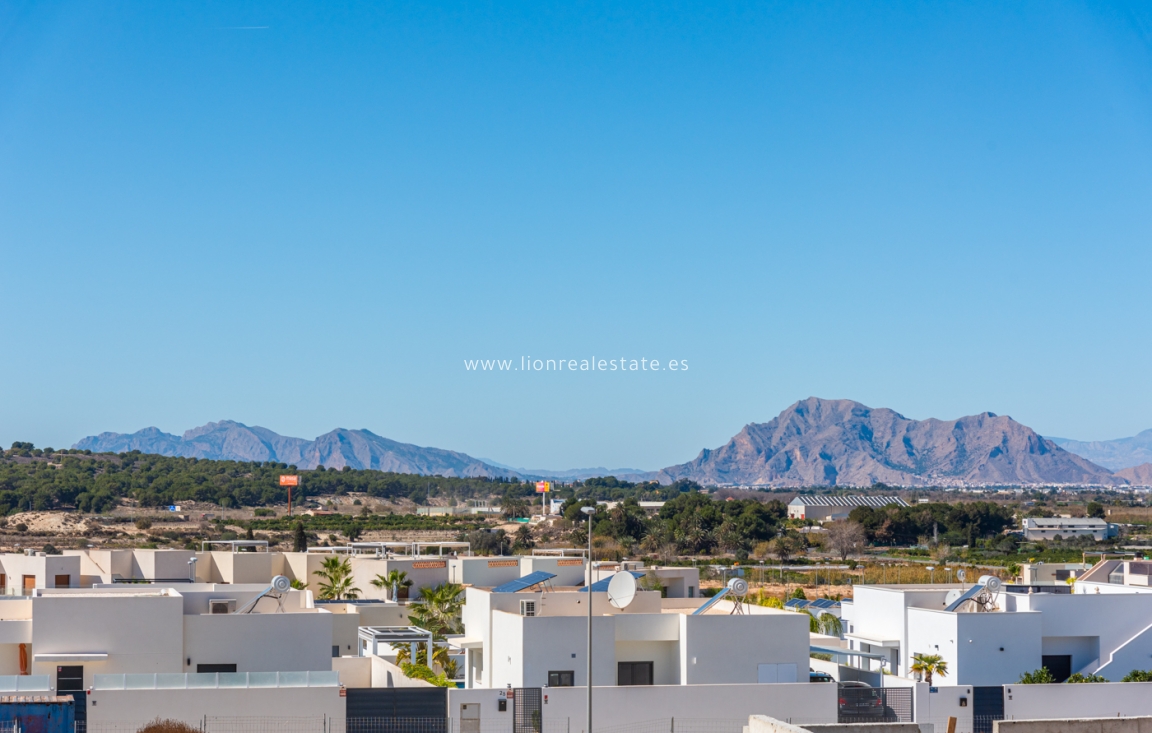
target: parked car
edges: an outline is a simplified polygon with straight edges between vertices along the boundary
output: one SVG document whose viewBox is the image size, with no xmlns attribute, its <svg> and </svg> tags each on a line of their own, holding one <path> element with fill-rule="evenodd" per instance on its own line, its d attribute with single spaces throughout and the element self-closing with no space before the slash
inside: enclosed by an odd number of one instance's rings
<svg viewBox="0 0 1152 733">
<path fill-rule="evenodd" d="M 835 682 L 835 679 L 829 674 L 825 672 L 810 670 L 809 677 L 809 682 Z"/>
<path fill-rule="evenodd" d="M 838 684 L 838 697 L 839 715 L 880 720 L 887 718 L 887 708 L 885 704 L 883 692 L 865 683 L 857 681 L 843 681 Z"/>
</svg>

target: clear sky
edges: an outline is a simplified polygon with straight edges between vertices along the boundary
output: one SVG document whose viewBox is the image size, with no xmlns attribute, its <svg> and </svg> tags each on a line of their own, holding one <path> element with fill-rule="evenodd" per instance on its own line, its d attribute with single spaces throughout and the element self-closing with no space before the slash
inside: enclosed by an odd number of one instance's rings
<svg viewBox="0 0 1152 733">
<path fill-rule="evenodd" d="M 1011 415 L 1045 434 L 1084 439 L 1114 439 L 1152 426 L 1152 11 L 1147 4 L 1035 3 L 299 3 L 275 2 L 0 3 L 0 439 L 64 447 L 91 433 L 157 426 L 172 433 L 224 417 L 308 438 L 342 426 L 538 469 L 592 466 L 655 468 L 684 461 L 804 397 L 850 398 L 918 418 L 953 418 L 986 410 Z M 468 372 L 464 359 L 682 359 L 688 371 Z"/>
</svg>

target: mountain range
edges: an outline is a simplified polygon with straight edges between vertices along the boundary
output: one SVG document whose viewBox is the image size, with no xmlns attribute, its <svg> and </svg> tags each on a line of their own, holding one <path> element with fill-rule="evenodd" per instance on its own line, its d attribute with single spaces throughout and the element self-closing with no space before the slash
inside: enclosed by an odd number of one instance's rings
<svg viewBox="0 0 1152 733">
<path fill-rule="evenodd" d="M 1062 448 L 1009 417 L 986 412 L 949 421 L 909 419 L 888 408 L 872 408 L 850 400 L 826 400 L 813 397 L 793 404 L 770 422 L 749 424 L 723 447 L 703 451 L 692 461 L 657 472 L 662 483 L 684 478 L 707 484 L 766 485 L 781 486 L 897 484 L 901 485 L 945 485 L 1058 483 L 1063 484 L 1125 484 L 1108 470 Z"/>
<path fill-rule="evenodd" d="M 656 480 L 667 484 L 683 478 L 707 485 L 776 486 L 851 485 L 1015 485 L 1044 483 L 1094 485 L 1152 484 L 1152 462 L 1138 467 L 1130 463 L 1117 474 L 1079 454 L 1082 443 L 1046 438 L 1011 418 L 986 412 L 949 421 L 910 419 L 888 408 L 872 408 L 850 400 L 829 400 L 812 397 L 791 405 L 770 422 L 749 424 L 722 447 L 703 450 L 693 461 L 652 472 L 597 468 L 562 471 L 518 469 L 457 452 L 397 442 L 364 430 L 336 429 L 313 440 L 282 436 L 265 428 L 224 420 L 190 430 L 178 437 L 153 427 L 129 434 L 105 433 L 83 439 L 73 447 L 101 452 L 139 451 L 164 455 L 245 461 L 279 461 L 310 470 L 318 465 L 457 477 L 503 477 L 577 479 L 608 475 L 633 481 Z M 1152 430 L 1127 441 L 1147 436 L 1152 450 Z"/>
<path fill-rule="evenodd" d="M 364 430 L 337 429 L 311 440 L 282 436 L 266 428 L 224 420 L 186 431 L 182 436 L 165 433 L 154 427 L 129 434 L 104 433 L 82 439 L 73 447 L 101 452 L 125 452 L 135 450 L 163 455 L 239 461 L 275 461 L 295 465 L 302 469 L 313 469 L 320 465 L 330 468 L 374 469 L 389 472 L 458 477 L 510 477 L 518 474 L 507 469 L 491 465 L 463 453 L 396 442 Z"/>
<path fill-rule="evenodd" d="M 1102 441 L 1082 441 L 1053 437 L 1048 438 L 1066 450 L 1081 456 L 1101 466 L 1116 471 L 1152 462 L 1152 428 L 1131 437 Z"/>
</svg>

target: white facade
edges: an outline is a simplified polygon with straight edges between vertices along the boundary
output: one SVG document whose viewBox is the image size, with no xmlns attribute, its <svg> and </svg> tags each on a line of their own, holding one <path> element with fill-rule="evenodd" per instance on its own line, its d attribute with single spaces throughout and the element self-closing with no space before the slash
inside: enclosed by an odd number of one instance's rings
<svg viewBox="0 0 1152 733">
<path fill-rule="evenodd" d="M 789 519 L 810 519 L 820 522 L 847 518 L 854 508 L 864 506 L 879 508 L 890 505 L 905 507 L 909 505 L 903 500 L 894 496 L 871 496 L 859 495 L 855 496 L 799 495 L 789 502 L 787 507 Z"/>
<path fill-rule="evenodd" d="M 949 665 L 943 684 L 992 685 L 1016 683 L 1021 674 L 1047 666 L 1056 673 L 1063 668 L 1069 673 L 1097 674 L 1116 682 L 1134 669 L 1152 669 L 1152 593 L 1148 589 L 1079 581 L 1072 593 L 1033 592 L 1027 593 L 1000 591 L 995 597 L 997 609 L 990 612 L 944 611 L 949 592 L 966 590 L 969 586 L 857 586 L 851 603 L 842 604 L 850 649 L 886 655 L 888 671 L 905 676 L 915 654 L 940 654 Z"/>
<path fill-rule="evenodd" d="M 1113 524 L 1097 518 L 1026 518 L 1022 520 L 1024 538 L 1031 541 L 1050 540 L 1060 537 L 1064 539 L 1087 536 L 1091 536 L 1098 541 L 1119 536 L 1119 525 Z"/>
<path fill-rule="evenodd" d="M 759 681 L 788 682 L 806 678 L 809 654 L 808 617 L 771 609 L 751 615 L 732 615 L 718 610 L 700 615 L 689 615 L 700 603 L 663 602 L 658 592 L 642 590 L 625 610 L 611 607 L 605 593 L 593 593 L 593 684 L 614 686 L 620 682 L 621 662 L 650 665 L 653 685 L 755 684 Z M 492 593 L 483 589 L 467 588 L 464 613 L 466 660 L 466 685 L 471 688 L 529 687 L 549 685 L 551 673 L 560 673 L 576 687 L 587 684 L 587 593 L 573 592 Z"/>
</svg>

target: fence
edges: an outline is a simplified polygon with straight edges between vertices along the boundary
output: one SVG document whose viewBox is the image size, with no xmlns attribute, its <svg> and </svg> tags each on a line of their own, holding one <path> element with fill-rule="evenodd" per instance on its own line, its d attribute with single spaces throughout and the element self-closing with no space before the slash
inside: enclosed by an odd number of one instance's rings
<svg viewBox="0 0 1152 733">
<path fill-rule="evenodd" d="M 322 716 L 281 718 L 275 717 L 221 717 L 205 716 L 190 727 L 201 733 L 511 733 L 511 721 L 507 719 L 478 721 L 444 718 L 335 718 Z M 747 724 L 747 719 L 713 719 L 663 718 L 615 726 L 597 726 L 595 733 L 740 733 Z M 76 722 L 75 733 L 137 733 L 152 721 L 102 721 L 88 723 Z M 583 733 L 585 721 L 566 718 L 541 718 L 532 729 L 540 733 Z M 10 733 L 0 727 L 0 733 Z"/>
</svg>

